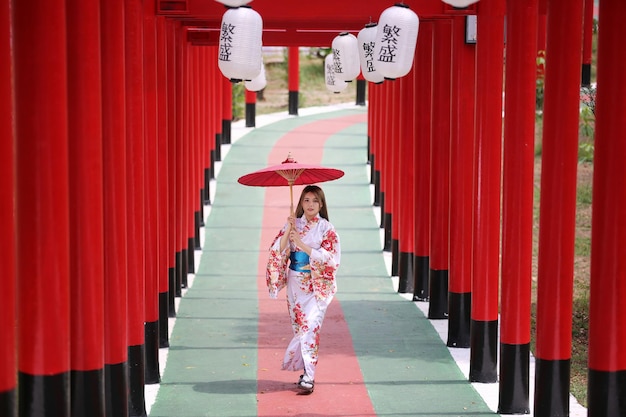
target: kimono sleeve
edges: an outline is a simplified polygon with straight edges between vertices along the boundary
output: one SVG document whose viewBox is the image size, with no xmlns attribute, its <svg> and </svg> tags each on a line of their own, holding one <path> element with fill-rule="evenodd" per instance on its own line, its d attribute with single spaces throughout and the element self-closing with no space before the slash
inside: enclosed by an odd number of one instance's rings
<svg viewBox="0 0 626 417">
<path fill-rule="evenodd" d="M 311 254 L 310 261 L 314 290 L 318 299 L 327 299 L 333 296 L 337 292 L 336 273 L 340 263 L 340 244 L 339 237 L 332 226 L 324 233 L 321 244 L 319 249 L 314 249 Z"/>
<path fill-rule="evenodd" d="M 289 249 L 287 248 L 280 252 L 280 240 L 286 231 L 284 227 L 275 238 L 270 248 L 266 270 L 266 282 L 270 297 L 275 299 L 282 288 L 286 287 L 287 280 L 289 253 Z"/>
</svg>

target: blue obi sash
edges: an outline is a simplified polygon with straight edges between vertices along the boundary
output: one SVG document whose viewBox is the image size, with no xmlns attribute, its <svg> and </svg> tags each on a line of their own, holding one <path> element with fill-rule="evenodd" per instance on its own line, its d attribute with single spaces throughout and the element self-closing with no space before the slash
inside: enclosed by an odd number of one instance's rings
<svg viewBox="0 0 626 417">
<path fill-rule="evenodd" d="M 290 252 L 290 263 L 289 268 L 295 271 L 309 273 L 310 271 L 310 257 L 306 252 L 302 251 L 296 251 L 294 252 Z"/>
</svg>

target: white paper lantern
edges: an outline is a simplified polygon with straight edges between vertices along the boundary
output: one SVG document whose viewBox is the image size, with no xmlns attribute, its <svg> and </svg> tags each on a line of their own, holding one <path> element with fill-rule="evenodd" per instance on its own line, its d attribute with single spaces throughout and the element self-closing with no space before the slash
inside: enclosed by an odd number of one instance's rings
<svg viewBox="0 0 626 417">
<path fill-rule="evenodd" d="M 248 91 L 252 91 L 254 92 L 262 90 L 266 87 L 267 84 L 265 68 L 263 63 L 261 67 L 261 72 L 253 79 L 244 83 L 245 87 Z"/>
<path fill-rule="evenodd" d="M 251 2 L 253 0 L 215 0 L 218 2 L 230 7 L 239 7 L 243 5 L 245 5 Z"/>
<path fill-rule="evenodd" d="M 218 66 L 223 75 L 234 82 L 253 79 L 260 73 L 262 62 L 262 30 L 263 24 L 261 16 L 256 11 L 246 6 L 229 9 L 223 14 L 219 43 Z"/>
<path fill-rule="evenodd" d="M 347 86 L 346 82 L 336 77 L 335 70 L 334 58 L 332 52 L 326 56 L 325 61 L 325 83 L 328 90 L 335 93 L 338 93 L 344 90 Z"/>
<path fill-rule="evenodd" d="M 358 46 L 361 70 L 362 75 L 367 81 L 379 84 L 383 82 L 384 78 L 380 72 L 376 70 L 375 58 L 375 40 L 377 32 L 377 23 L 369 23 L 360 31 L 357 37 Z"/>
<path fill-rule="evenodd" d="M 344 81 L 349 82 L 356 78 L 360 72 L 360 68 L 358 46 L 358 42 L 356 37 L 348 32 L 342 32 L 332 40 L 332 47 L 335 66 L 335 71 L 336 77 Z"/>
<path fill-rule="evenodd" d="M 413 61 L 417 39 L 419 24 L 419 18 L 407 5 L 401 4 L 397 4 L 384 10 L 379 19 L 375 44 L 375 60 L 376 68 L 386 79 L 395 79 L 406 75 L 410 71 Z"/>
<path fill-rule="evenodd" d="M 479 1 L 480 0 L 441 0 L 445 3 L 458 8 L 463 8 L 468 6 Z"/>
</svg>

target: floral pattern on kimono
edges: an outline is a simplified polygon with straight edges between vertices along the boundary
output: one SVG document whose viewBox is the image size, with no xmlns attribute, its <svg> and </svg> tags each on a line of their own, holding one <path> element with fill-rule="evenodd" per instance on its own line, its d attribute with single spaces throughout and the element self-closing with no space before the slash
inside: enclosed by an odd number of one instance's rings
<svg viewBox="0 0 626 417">
<path fill-rule="evenodd" d="M 286 232 L 288 225 L 286 224 L 276 237 L 270 249 L 266 278 L 270 297 L 277 298 L 278 292 L 286 287 L 288 307 L 294 336 L 286 350 L 281 369 L 294 371 L 304 369 L 308 377 L 313 379 L 318 359 L 319 333 L 328 306 L 337 290 L 336 274 L 340 261 L 340 247 L 339 238 L 332 224 L 318 215 L 307 223 L 305 215 L 295 221 L 296 228 L 303 242 L 312 248 L 309 259 L 311 272 L 299 272 L 289 269 L 289 252 L 300 250 L 290 243 L 284 251 L 280 252 L 280 239 Z"/>
</svg>

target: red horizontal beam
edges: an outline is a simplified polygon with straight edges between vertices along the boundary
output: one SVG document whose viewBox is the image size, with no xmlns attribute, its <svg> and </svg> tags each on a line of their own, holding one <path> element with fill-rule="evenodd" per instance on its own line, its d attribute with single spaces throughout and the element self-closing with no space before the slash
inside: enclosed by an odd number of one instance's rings
<svg viewBox="0 0 626 417">
<path fill-rule="evenodd" d="M 393 2 L 378 0 L 365 1 L 359 0 L 321 0 L 310 2 L 305 6 L 292 0 L 255 0 L 249 4 L 263 17 L 263 45 L 268 46 L 330 46 L 334 37 L 341 32 L 347 31 L 356 35 L 369 21 L 377 21 L 382 11 L 393 5 Z M 202 45 L 218 45 L 217 31 L 221 23 L 222 16 L 226 8 L 221 2 L 206 0 L 158 0 L 158 14 L 182 21 L 191 28 L 188 39 L 192 43 Z M 455 9 L 439 0 L 406 0 L 402 2 L 407 5 L 423 20 L 461 14 L 476 14 L 475 5 L 465 9 Z"/>
</svg>

